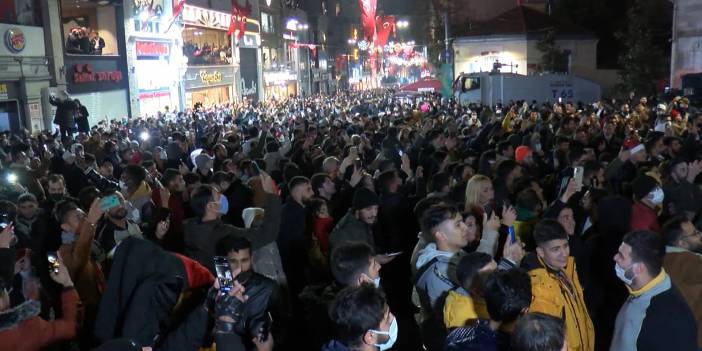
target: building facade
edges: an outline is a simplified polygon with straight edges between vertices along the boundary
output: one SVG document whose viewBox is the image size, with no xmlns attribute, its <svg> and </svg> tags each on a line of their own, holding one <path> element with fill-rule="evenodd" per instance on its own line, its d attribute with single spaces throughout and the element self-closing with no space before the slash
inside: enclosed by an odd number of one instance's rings
<svg viewBox="0 0 702 351">
<path fill-rule="evenodd" d="M 673 17 L 671 71 L 670 83 L 672 88 L 681 88 L 681 79 L 683 75 L 691 73 L 698 73 L 702 72 L 702 21 L 698 20 L 702 17 L 702 2 L 695 0 L 671 0 L 674 4 Z"/>
</svg>

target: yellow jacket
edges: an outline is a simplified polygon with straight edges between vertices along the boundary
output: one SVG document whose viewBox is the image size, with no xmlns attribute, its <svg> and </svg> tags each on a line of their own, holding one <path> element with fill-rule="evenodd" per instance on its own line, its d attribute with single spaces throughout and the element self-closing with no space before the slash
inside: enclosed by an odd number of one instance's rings
<svg viewBox="0 0 702 351">
<path fill-rule="evenodd" d="M 564 319 L 566 328 L 567 350 L 572 351 L 593 351 L 595 338 L 593 325 L 584 302 L 583 293 L 576 271 L 574 257 L 569 257 L 564 272 L 572 286 L 572 291 L 567 284 L 559 279 L 553 271 L 547 270 L 544 262 L 539 258 L 541 266 L 530 271 L 533 299 L 530 308 L 529 312 L 539 312 Z"/>
<path fill-rule="evenodd" d="M 444 317 L 444 324 L 447 329 L 461 327 L 472 324 L 478 319 L 489 319 L 489 315 L 487 309 L 484 299 L 478 297 L 474 299 L 461 288 L 457 290 L 451 290 L 446 298 L 443 311 Z"/>
</svg>

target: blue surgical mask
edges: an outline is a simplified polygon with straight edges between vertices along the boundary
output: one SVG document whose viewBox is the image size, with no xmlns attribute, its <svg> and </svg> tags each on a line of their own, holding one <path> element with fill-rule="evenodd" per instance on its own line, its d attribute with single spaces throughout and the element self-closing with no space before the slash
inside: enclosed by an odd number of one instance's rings
<svg viewBox="0 0 702 351">
<path fill-rule="evenodd" d="M 229 205 L 227 197 L 224 195 L 220 195 L 220 201 L 219 212 L 220 214 L 225 215 L 227 214 L 229 209 Z"/>
<path fill-rule="evenodd" d="M 389 330 L 390 331 L 370 330 L 370 331 L 377 334 L 386 335 L 390 337 L 385 343 L 381 344 L 374 344 L 382 351 L 392 348 L 396 341 L 398 336 L 399 329 L 396 318 L 393 318 Z"/>
</svg>

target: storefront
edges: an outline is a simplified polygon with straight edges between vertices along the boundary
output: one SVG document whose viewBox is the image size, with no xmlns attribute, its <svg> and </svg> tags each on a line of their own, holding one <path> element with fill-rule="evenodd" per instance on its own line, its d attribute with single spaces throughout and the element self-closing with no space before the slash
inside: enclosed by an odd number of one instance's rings
<svg viewBox="0 0 702 351">
<path fill-rule="evenodd" d="M 120 119 L 129 115 L 128 98 L 128 87 L 126 71 L 119 64 L 118 60 L 109 57 L 81 58 L 67 57 L 65 61 L 67 90 L 71 98 L 80 100 L 80 103 L 86 107 L 89 113 L 89 124 L 93 126 L 102 121 L 108 121 L 114 119 Z"/>
<path fill-rule="evenodd" d="M 233 88 L 235 81 L 235 72 L 233 67 L 192 67 L 187 70 L 183 81 L 185 89 L 185 102 L 188 107 L 200 103 L 207 107 L 214 105 L 220 105 L 234 101 L 234 93 Z"/>
<path fill-rule="evenodd" d="M 172 107 L 177 106 L 177 89 L 173 95 L 171 89 L 174 88 L 174 78 L 177 74 L 173 69 L 170 63 L 171 59 L 170 52 L 171 42 L 137 40 L 135 44 L 136 57 L 137 59 L 134 68 L 134 74 L 138 91 L 140 116 L 153 116 L 159 111 L 164 111 L 165 106 Z"/>
<path fill-rule="evenodd" d="M 288 70 L 282 70 L 278 71 L 265 71 L 263 72 L 265 88 L 264 95 L 265 99 L 280 99 L 297 95 L 297 75 Z"/>
<path fill-rule="evenodd" d="M 250 100 L 259 101 L 258 67 L 257 56 L 257 49 L 251 48 L 239 48 L 240 57 L 241 93 L 242 97 Z"/>
<path fill-rule="evenodd" d="M 126 21 L 125 25 L 127 40 L 127 54 L 129 65 L 134 68 L 129 71 L 129 81 L 130 99 L 134 115 L 143 117 L 154 116 L 160 111 L 165 111 L 167 106 L 170 111 L 179 110 L 180 104 L 179 83 L 185 70 L 185 60 L 182 54 L 182 48 L 179 44 L 181 37 L 180 31 L 169 27 L 172 16 L 171 1 L 157 0 L 144 1 L 140 0 L 124 1 Z"/>
<path fill-rule="evenodd" d="M 15 132 L 25 128 L 34 132 L 51 127 L 51 108 L 46 93 L 42 99 L 42 91 L 48 91 L 51 77 L 48 71 L 44 39 L 44 31 L 42 27 L 0 24 L 0 88 L 0 131 L 9 130 Z"/>
<path fill-rule="evenodd" d="M 185 93 L 185 107 L 191 107 L 198 102 L 206 106 L 216 105 L 232 102 L 236 100 L 235 80 L 236 81 L 234 52 L 232 48 L 232 38 L 226 34 L 231 18 L 230 14 L 188 5 L 184 5 L 183 14 L 183 21 L 185 25 L 182 32 L 183 44 L 183 54 L 187 63 L 187 68 L 183 81 L 183 86 Z"/>
</svg>

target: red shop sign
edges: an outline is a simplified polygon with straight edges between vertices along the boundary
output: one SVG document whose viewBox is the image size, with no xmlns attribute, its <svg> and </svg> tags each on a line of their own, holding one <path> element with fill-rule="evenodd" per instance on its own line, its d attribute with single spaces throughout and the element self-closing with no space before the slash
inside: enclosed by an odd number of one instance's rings
<svg viewBox="0 0 702 351">
<path fill-rule="evenodd" d="M 73 79 L 74 83 L 105 82 L 121 82 L 123 78 L 122 71 L 110 71 L 94 72 L 91 64 L 75 64 L 74 67 Z"/>
<path fill-rule="evenodd" d="M 154 42 L 140 41 L 136 41 L 136 50 L 137 56 L 169 56 L 169 45 L 166 43 Z"/>
</svg>

